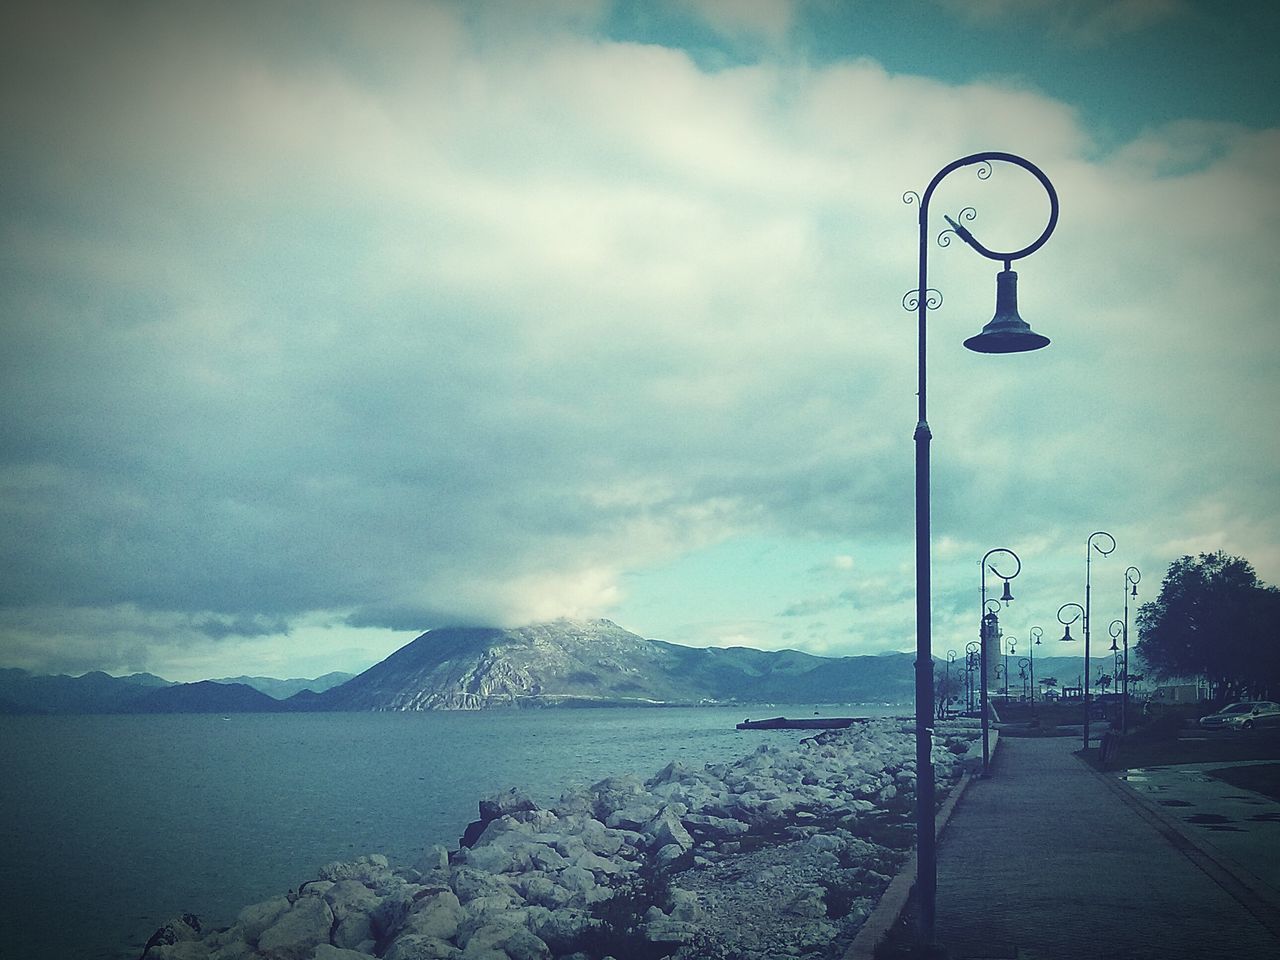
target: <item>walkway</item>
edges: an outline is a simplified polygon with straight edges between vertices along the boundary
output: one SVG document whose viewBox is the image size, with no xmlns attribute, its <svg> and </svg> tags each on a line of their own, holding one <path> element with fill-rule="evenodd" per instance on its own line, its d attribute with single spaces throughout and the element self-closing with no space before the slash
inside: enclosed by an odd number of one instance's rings
<svg viewBox="0 0 1280 960">
<path fill-rule="evenodd" d="M 1072 753 L 1080 745 L 1075 738 L 1005 738 L 1001 739 L 989 779 L 973 781 L 941 839 L 938 853 L 937 938 L 953 960 L 988 958 L 1098 960 L 1210 960 L 1214 958 L 1280 957 L 1280 894 L 1265 885 L 1241 885 L 1198 846 L 1184 839 L 1168 818 L 1155 817 L 1130 790 L 1090 770 Z"/>
</svg>

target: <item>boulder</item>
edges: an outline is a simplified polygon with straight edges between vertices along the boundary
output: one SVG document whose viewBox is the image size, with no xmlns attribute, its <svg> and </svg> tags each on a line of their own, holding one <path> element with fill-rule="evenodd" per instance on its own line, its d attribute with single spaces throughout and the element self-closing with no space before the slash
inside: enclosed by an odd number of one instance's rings
<svg viewBox="0 0 1280 960">
<path fill-rule="evenodd" d="M 405 935 L 395 940 L 384 956 L 384 960 L 458 960 L 463 952 L 446 941 L 420 935 Z"/>
<path fill-rule="evenodd" d="M 337 882 L 324 893 L 323 898 L 333 912 L 334 926 L 330 939 L 333 944 L 342 948 L 353 949 L 369 941 L 377 940 L 377 936 L 372 927 L 372 914 L 382 901 L 360 881 L 350 879 Z"/>
<path fill-rule="evenodd" d="M 480 819 L 486 822 L 521 811 L 537 811 L 539 807 L 526 795 L 513 787 L 505 791 L 480 801 L 479 806 Z"/>
<path fill-rule="evenodd" d="M 547 944 L 523 926 L 504 920 L 488 923 L 475 930 L 467 940 L 462 953 L 463 960 L 490 960 L 497 957 L 504 957 L 510 960 L 549 960 L 551 952 Z"/>
<path fill-rule="evenodd" d="M 466 915 L 457 896 L 450 890 L 446 889 L 420 901 L 415 904 L 402 930 L 402 935 L 414 935 L 440 940 L 450 940 L 457 935 L 460 924 Z"/>
<path fill-rule="evenodd" d="M 308 960 L 319 945 L 328 942 L 334 918 L 331 909 L 321 897 L 305 896 L 300 898 L 258 937 L 257 950 L 269 960 Z"/>
<path fill-rule="evenodd" d="M 260 936 L 268 927 L 272 926 L 283 913 L 291 907 L 288 897 L 284 895 L 243 908 L 237 918 L 237 923 L 242 929 L 244 939 L 251 944 L 257 944 Z"/>
<path fill-rule="evenodd" d="M 670 807 L 665 807 L 643 826 L 643 834 L 648 838 L 647 847 L 655 849 L 674 844 L 686 850 L 694 845 L 693 839 L 683 825 L 676 811 Z"/>
</svg>

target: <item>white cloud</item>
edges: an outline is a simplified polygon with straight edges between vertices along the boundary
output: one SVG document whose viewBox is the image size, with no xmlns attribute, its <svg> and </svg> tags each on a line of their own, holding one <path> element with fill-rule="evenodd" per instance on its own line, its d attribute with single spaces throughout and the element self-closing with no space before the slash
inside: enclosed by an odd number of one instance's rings
<svg viewBox="0 0 1280 960">
<path fill-rule="evenodd" d="M 116 662 L 142 663 L 162 632 L 229 647 L 190 625 L 215 621 L 231 633 L 317 619 L 406 632 L 456 620 L 514 623 L 561 613 L 607 614 L 625 599 L 621 578 L 749 532 L 850 540 L 852 553 L 833 572 L 872 577 L 861 544 L 891 542 L 909 559 L 915 327 L 898 302 L 914 281 L 916 210 L 898 202 L 950 159 L 987 148 L 1026 154 L 1050 174 L 1062 198 L 1062 224 L 1046 248 L 1019 265 L 1023 314 L 1055 344 L 1027 358 L 972 357 L 957 346 L 991 316 L 994 271 L 961 245 L 930 247 L 931 282 L 946 298 L 932 318 L 930 382 L 940 629 L 966 630 L 977 557 L 997 543 L 1046 560 L 1104 522 L 1154 570 L 1171 544 L 1220 542 L 1276 579 L 1275 429 L 1257 410 L 1275 410 L 1274 346 L 1277 133 L 1224 126 L 1165 126 L 1100 159 L 1072 106 L 993 82 L 954 86 L 861 61 L 824 68 L 768 65 L 704 72 L 680 51 L 605 42 L 573 29 L 600 11 L 573 5 L 548 33 L 474 33 L 456 6 L 395 5 L 380 19 L 335 6 L 312 28 L 339 47 L 300 43 L 268 14 L 215 17 L 200 31 L 166 15 L 120 24 L 85 5 L 61 34 L 34 26 L 4 46 L 32 81 L 0 95 L 21 210 L 3 220 L 5 363 L 0 511 L 11 535 L 0 556 L 8 608 L 52 610 L 88 666 L 96 630 Z M 1041 229 L 1043 200 L 1030 178 L 998 165 L 986 182 L 959 171 L 938 192 L 934 216 L 975 206 L 974 232 L 996 244 Z M 827 616 L 805 649 L 911 642 L 910 575 L 858 581 L 857 618 Z M 681 641 L 779 643 L 776 620 L 681 631 Z M 3 642 L 33 656 L 47 634 L 21 613 Z M 778 600 L 768 613 L 831 601 L 841 590 L 824 587 Z M 687 610 L 633 629 L 659 636 L 702 618 Z"/>
</svg>

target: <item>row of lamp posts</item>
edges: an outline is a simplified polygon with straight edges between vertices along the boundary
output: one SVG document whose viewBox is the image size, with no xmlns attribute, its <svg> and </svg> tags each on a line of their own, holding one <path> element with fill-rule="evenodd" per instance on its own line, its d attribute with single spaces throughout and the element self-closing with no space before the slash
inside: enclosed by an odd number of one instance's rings
<svg viewBox="0 0 1280 960">
<path fill-rule="evenodd" d="M 1034 332 L 1018 313 L 1014 262 L 1038 250 L 1054 231 L 1059 215 L 1058 197 L 1052 184 L 1038 167 L 1021 157 L 1003 152 L 981 152 L 953 161 L 938 172 L 921 195 L 910 190 L 902 199 L 919 207 L 918 285 L 903 298 L 903 307 L 917 313 L 917 421 L 913 436 L 915 447 L 916 648 L 915 691 L 917 885 L 917 941 L 925 948 L 933 948 L 936 907 L 935 777 L 932 762 L 933 725 L 935 717 L 931 625 L 930 430 L 927 420 L 927 311 L 941 306 L 942 294 L 928 286 L 927 258 L 930 202 L 941 181 L 957 169 L 975 166 L 978 179 L 990 179 L 993 162 L 1013 164 L 1034 176 L 1049 195 L 1050 211 L 1047 225 L 1036 240 L 1024 248 L 1007 253 L 986 248 L 960 221 L 974 221 L 977 212 L 968 206 L 954 218 L 943 215 L 950 227 L 937 238 L 944 247 L 954 235 L 982 256 L 1004 264 L 997 276 L 996 313 L 979 334 L 964 340 L 964 347 L 979 353 L 998 354 L 1034 351 L 1049 345 L 1048 338 Z M 986 596 L 986 573 L 989 568 L 1004 580 L 1004 594 L 994 605 L 1013 600 L 1008 583 L 1022 569 L 1019 559 L 1007 548 L 996 548 L 983 557 L 981 629 L 978 644 L 984 775 L 989 772 L 988 687 L 986 643 L 999 641 L 998 619 Z M 1101 530 L 1090 536 L 1087 549 L 1085 606 L 1081 609 L 1085 642 L 1085 748 L 1088 744 L 1089 621 L 1092 553 L 1109 554 L 1115 549 L 1115 539 Z M 1128 602 L 1126 596 L 1124 639 L 1125 671 L 1122 719 L 1127 705 Z M 1017 564 L 1012 574 L 1005 577 L 989 559 L 1005 554 Z M 1104 536 L 1111 546 L 1106 549 L 1094 538 Z M 1133 580 L 1126 571 L 1126 585 L 1136 585 L 1137 569 Z M 1039 635 L 1030 643 L 1032 658 Z M 948 655 L 948 679 L 954 656 Z M 973 654 L 969 643 L 967 667 Z"/>
<path fill-rule="evenodd" d="M 953 234 L 983 257 L 1004 263 L 997 277 L 996 313 L 978 334 L 964 341 L 965 347 L 979 353 L 1001 354 L 1037 350 L 1049 344 L 1048 338 L 1034 332 L 1017 312 L 1015 261 L 1032 254 L 1046 242 L 1057 224 L 1059 208 L 1056 190 L 1042 171 L 1024 158 L 1004 152 L 982 152 L 953 161 L 937 172 L 922 194 L 908 191 L 903 200 L 918 204 L 919 237 L 918 284 L 904 297 L 903 306 L 917 313 L 917 421 L 913 436 L 915 446 L 916 584 L 915 737 L 916 741 L 917 939 L 926 949 L 933 946 L 936 909 L 935 781 L 932 760 L 934 701 L 931 623 L 931 528 L 929 473 L 931 432 L 927 420 L 927 311 L 941 306 L 942 296 L 928 285 L 929 204 L 939 184 L 951 173 L 965 167 L 976 167 L 979 180 L 991 177 L 993 162 L 1014 164 L 1032 174 L 1044 188 L 1051 204 L 1048 223 L 1038 238 L 1024 248 L 1010 252 L 993 251 L 982 244 L 956 219 L 945 217 L 950 227 L 938 240 L 945 245 Z M 989 764 L 986 722 L 986 656 L 981 658 L 984 770 Z M 977 215 L 971 207 L 960 211 L 958 219 L 972 221 Z"/>
<path fill-rule="evenodd" d="M 979 671 L 979 706 L 983 744 L 983 775 L 990 775 L 988 684 L 987 668 L 992 643 L 1000 642 L 997 648 L 1004 662 L 996 667 L 996 680 L 1001 681 L 1004 695 L 1008 698 L 1010 676 L 1009 659 L 1016 656 L 1018 638 L 1010 635 L 1000 636 L 998 615 L 1002 602 L 1006 607 L 1013 599 L 1010 582 L 1021 572 L 1022 566 L 1017 554 L 1007 548 L 996 548 L 987 552 L 981 562 L 981 588 L 982 610 L 979 641 L 968 644 L 966 691 L 967 709 L 975 709 L 971 675 L 975 669 Z M 1093 551 L 1105 556 L 1115 551 L 1116 541 L 1107 531 L 1097 531 L 1089 536 L 1086 569 L 1086 605 L 1073 602 L 1062 605 L 1058 611 L 1058 620 L 1065 626 L 1062 642 L 1073 642 L 1070 625 L 1082 620 L 1085 643 L 1085 658 L 1082 697 L 1084 707 L 1083 730 L 1084 748 L 1088 749 L 1091 703 L 1090 627 L 1091 605 L 1091 564 Z M 1137 567 L 1131 566 L 1125 570 L 1124 618 L 1113 620 L 1108 630 L 1112 638 L 1113 674 L 1122 685 L 1120 721 L 1121 732 L 1127 732 L 1128 690 L 1128 641 L 1129 599 L 1136 596 L 1141 574 Z M 1032 625 L 1028 638 L 1029 656 L 1017 661 L 1025 695 L 1034 703 L 1034 647 L 1042 644 L 1043 628 Z M 1003 593 L 999 599 L 987 597 L 986 570 L 1003 579 Z M 1001 573 L 991 558 L 998 554 L 1005 554 L 1015 566 L 1008 574 Z M 951 663 L 955 661 L 954 650 L 948 653 L 948 690 Z"/>
</svg>

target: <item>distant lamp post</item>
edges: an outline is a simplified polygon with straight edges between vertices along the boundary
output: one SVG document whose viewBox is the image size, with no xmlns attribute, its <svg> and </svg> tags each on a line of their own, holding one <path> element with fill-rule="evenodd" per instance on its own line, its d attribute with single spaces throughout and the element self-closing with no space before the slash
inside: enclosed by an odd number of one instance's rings
<svg viewBox="0 0 1280 960">
<path fill-rule="evenodd" d="M 1121 734 L 1127 733 L 1127 720 L 1129 689 L 1128 638 L 1129 604 L 1130 597 L 1137 598 L 1137 586 L 1141 579 L 1141 574 L 1137 566 L 1129 566 L 1125 572 L 1123 647 L 1123 669 L 1121 711 Z"/>
<path fill-rule="evenodd" d="M 1028 693 L 1029 689 L 1028 682 L 1028 669 L 1030 662 L 1029 658 L 1024 657 L 1020 659 L 1018 663 L 1020 672 L 1019 675 L 1022 682 L 1022 698 L 1024 701 L 1028 699 Z"/>
<path fill-rule="evenodd" d="M 931 620 L 931 541 L 929 444 L 932 436 L 927 420 L 927 310 L 941 306 L 942 295 L 928 286 L 927 262 L 930 202 L 938 186 L 952 171 L 976 164 L 978 179 L 990 179 L 993 162 L 1011 163 L 1031 173 L 1047 192 L 1050 204 L 1049 221 L 1040 236 L 1028 246 L 1012 252 L 998 252 L 985 247 L 963 226 L 947 216 L 951 229 L 938 237 L 939 244 L 948 245 L 952 232 L 983 257 L 1003 262 L 1004 270 L 998 274 L 996 313 L 979 334 L 965 341 L 965 347 L 980 353 L 1008 353 L 1035 350 L 1048 345 L 1048 338 L 1033 332 L 1017 313 L 1016 276 L 1011 265 L 1043 246 L 1056 226 L 1059 211 L 1056 190 L 1042 171 L 1025 159 L 1012 154 L 992 151 L 969 155 L 947 164 L 935 175 L 921 195 L 909 190 L 903 201 L 919 205 L 918 286 L 903 297 L 904 308 L 917 312 L 918 418 L 913 437 L 915 445 L 916 581 L 915 739 L 916 745 L 917 940 L 923 947 L 933 946 L 936 900 L 935 780 L 932 763 L 933 679 Z M 958 214 L 961 220 L 975 220 L 977 212 L 968 206 Z"/>
<path fill-rule="evenodd" d="M 982 611 L 980 623 L 981 664 L 980 685 L 981 702 L 980 709 L 983 750 L 983 777 L 990 775 L 989 719 L 988 680 L 987 674 L 990 643 L 999 643 L 998 613 L 1002 603 L 1006 605 L 1014 599 L 1010 587 L 1010 581 L 1019 575 L 1021 568 L 1020 558 L 1012 550 L 1005 548 L 993 548 L 985 553 L 980 563 Z M 1001 598 L 989 598 L 987 596 L 986 574 L 988 570 L 1004 581 Z M 1013 560 L 1014 567 L 1011 573 L 1002 573 L 997 565 L 1002 554 Z"/>
<path fill-rule="evenodd" d="M 1121 654 L 1122 649 L 1119 641 L 1122 637 L 1124 624 L 1122 620 L 1116 619 L 1110 623 L 1108 630 L 1112 640 L 1109 650 L 1113 655 L 1113 679 L 1118 683 L 1120 678 Z"/>
<path fill-rule="evenodd" d="M 971 641 L 966 644 L 966 712 L 971 713 L 976 709 L 974 674 L 980 671 L 980 662 L 981 646 L 978 641 Z"/>
<path fill-rule="evenodd" d="M 1114 537 L 1105 531 L 1096 531 L 1089 536 L 1086 549 L 1086 585 L 1083 627 L 1084 637 L 1084 707 L 1083 748 L 1086 754 L 1089 748 L 1090 732 L 1090 656 L 1091 560 L 1094 550 L 1105 557 L 1115 550 L 1116 544 Z M 1103 538 L 1110 543 L 1109 547 L 1104 548 L 1100 539 L 1095 544 L 1095 538 Z"/>
<path fill-rule="evenodd" d="M 1071 637 L 1070 625 L 1083 618 L 1086 610 L 1079 603 L 1071 602 L 1061 606 L 1056 614 L 1060 623 L 1064 625 L 1064 635 L 1060 638 L 1060 642 L 1074 642 L 1076 638 Z M 1063 615 L 1069 612 L 1072 614 L 1069 619 Z"/>
<path fill-rule="evenodd" d="M 1012 636 L 1007 635 L 1002 638 L 1003 642 L 1004 668 L 1004 676 L 1005 680 L 1004 695 L 1007 700 L 1009 696 L 1009 657 L 1016 655 L 1017 638 Z"/>
<path fill-rule="evenodd" d="M 1035 700 L 1034 694 L 1035 688 L 1034 663 L 1034 650 L 1035 646 L 1040 645 L 1043 634 L 1043 629 L 1039 626 L 1031 626 L 1029 633 L 1029 644 L 1030 684 L 1030 701 L 1034 706 Z"/>
<path fill-rule="evenodd" d="M 953 649 L 949 649 L 947 653 L 947 667 L 942 717 L 945 718 L 949 715 L 949 703 L 952 698 L 951 677 L 951 669 L 957 658 L 957 652 Z"/>
</svg>

